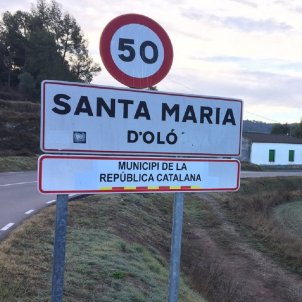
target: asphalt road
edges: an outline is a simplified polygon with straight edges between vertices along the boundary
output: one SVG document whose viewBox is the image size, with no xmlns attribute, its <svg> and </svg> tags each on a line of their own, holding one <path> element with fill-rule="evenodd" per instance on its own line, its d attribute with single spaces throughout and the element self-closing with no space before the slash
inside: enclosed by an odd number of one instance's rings
<svg viewBox="0 0 302 302">
<path fill-rule="evenodd" d="M 289 176 L 302 176 L 302 171 L 267 171 L 263 172 L 253 171 L 241 171 L 241 178 L 246 178 L 265 177 L 271 177 L 284 176 L 288 177 Z"/>
<path fill-rule="evenodd" d="M 31 171 L 27 172 L 16 172 L 0 173 L 0 240 L 4 238 L 14 227 L 31 215 L 50 204 L 55 202 L 56 195 L 42 195 L 37 190 L 37 175 L 36 171 Z M 254 177 L 264 177 L 287 176 L 302 176 L 302 171 L 255 172 L 245 171 L 241 171 L 241 178 Z"/>
<path fill-rule="evenodd" d="M 49 204 L 55 202 L 56 195 L 43 195 L 38 192 L 36 188 L 37 186 L 37 171 L 30 171 L 28 172 L 16 172 L 0 173 L 0 239 L 6 236 L 7 233 L 27 217 L 33 214 L 39 210 L 45 207 Z"/>
</svg>

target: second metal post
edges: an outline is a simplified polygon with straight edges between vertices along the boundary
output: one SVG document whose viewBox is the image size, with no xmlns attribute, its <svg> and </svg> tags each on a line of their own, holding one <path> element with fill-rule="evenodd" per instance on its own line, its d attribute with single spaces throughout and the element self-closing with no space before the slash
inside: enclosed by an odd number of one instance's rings
<svg viewBox="0 0 302 302">
<path fill-rule="evenodd" d="M 64 279 L 65 257 L 66 236 L 67 224 L 68 194 L 61 194 L 57 195 L 56 208 L 55 235 L 54 245 L 53 262 L 52 285 L 51 302 L 61 302 L 63 298 Z"/>
<path fill-rule="evenodd" d="M 180 269 L 181 250 L 182 232 L 183 219 L 184 199 L 184 193 L 175 193 L 174 201 L 173 206 L 173 213 L 171 247 L 170 264 L 169 285 L 168 302 L 177 302 L 178 300 L 179 287 Z"/>
</svg>

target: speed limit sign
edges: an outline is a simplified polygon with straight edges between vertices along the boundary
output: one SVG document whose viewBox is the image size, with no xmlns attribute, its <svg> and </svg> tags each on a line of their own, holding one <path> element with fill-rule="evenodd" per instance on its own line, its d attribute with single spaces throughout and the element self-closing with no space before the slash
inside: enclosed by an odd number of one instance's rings
<svg viewBox="0 0 302 302">
<path fill-rule="evenodd" d="M 145 88 L 150 87 L 161 81 L 167 74 L 171 67 L 173 59 L 173 50 L 171 42 L 165 30 L 157 23 L 153 20 L 145 16 L 136 14 L 125 14 L 114 19 L 104 28 L 100 41 L 100 52 L 103 63 L 108 71 L 115 79 L 129 87 L 138 88 Z"/>
</svg>

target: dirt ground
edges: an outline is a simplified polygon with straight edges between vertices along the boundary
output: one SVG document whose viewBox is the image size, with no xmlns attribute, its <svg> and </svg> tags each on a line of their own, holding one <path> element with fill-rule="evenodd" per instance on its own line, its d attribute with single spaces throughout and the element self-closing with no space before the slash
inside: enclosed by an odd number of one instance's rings
<svg viewBox="0 0 302 302">
<path fill-rule="evenodd" d="M 253 247 L 237 230 L 237 226 L 228 219 L 216 199 L 214 194 L 204 193 L 194 195 L 199 198 L 216 218 L 212 225 L 203 228 L 197 227 L 191 222 L 187 222 L 184 228 L 183 253 L 183 270 L 192 277 L 192 282 L 194 282 L 194 287 L 201 291 L 206 292 L 210 300 L 214 301 L 235 302 L 235 301 L 256 302 L 302 301 L 302 278 L 296 274 L 289 272 L 276 263 L 266 255 Z"/>
</svg>

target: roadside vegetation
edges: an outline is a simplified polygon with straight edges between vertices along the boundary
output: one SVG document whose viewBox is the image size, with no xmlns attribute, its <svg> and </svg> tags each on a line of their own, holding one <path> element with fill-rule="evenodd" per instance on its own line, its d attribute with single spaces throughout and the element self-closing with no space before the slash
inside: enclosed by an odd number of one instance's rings
<svg viewBox="0 0 302 302">
<path fill-rule="evenodd" d="M 302 200 L 298 200 L 277 206 L 274 210 L 274 216 L 281 225 L 286 229 L 287 229 L 295 235 L 295 236 L 302 237 Z"/>
<path fill-rule="evenodd" d="M 167 257 L 170 245 L 170 216 L 172 195 L 164 195 L 150 194 L 142 195 L 131 194 L 127 195 L 114 195 L 92 196 L 69 203 L 68 233 L 67 240 L 64 301 L 153 301 L 163 302 L 167 300 L 168 277 L 168 262 Z M 51 286 L 51 271 L 55 207 L 50 207 L 27 221 L 0 244 L 0 301 L 31 301 L 49 301 Z M 180 301 L 195 302 L 205 302 L 203 298 L 188 286 L 188 280 L 184 277 L 181 282 Z"/>
<path fill-rule="evenodd" d="M 241 188 L 237 193 L 218 193 L 186 194 L 181 267 L 182 277 L 179 301 L 248 302 L 262 301 L 269 302 L 280 302 L 284 301 L 297 302 L 302 300 L 302 236 L 298 233 L 301 223 L 300 216 L 295 214 L 302 211 L 302 193 L 301 178 L 295 177 L 242 179 Z M 89 196 L 69 203 L 68 232 L 67 240 L 64 301 L 166 301 L 167 297 L 171 226 L 171 215 L 173 194 L 114 194 Z M 0 301 L 49 301 L 51 286 L 51 271 L 55 207 L 51 206 L 26 221 L 0 244 Z"/>
<path fill-rule="evenodd" d="M 302 275 L 302 237 L 295 234 L 289 226 L 289 224 L 285 225 L 276 215 L 280 217 L 280 212 L 284 207 L 293 213 L 293 211 L 288 208 L 288 204 L 293 201 L 302 200 L 302 189 L 301 178 L 289 177 L 291 178 L 267 178 L 248 180 L 242 181 L 240 191 L 231 196 L 230 194 L 227 198 L 222 197 L 223 205 L 227 212 L 238 226 L 257 248 L 267 253 L 277 261 L 293 271 Z M 291 219 L 293 224 L 297 223 L 296 218 L 291 214 Z"/>
<path fill-rule="evenodd" d="M 8 156 L 6 157 L 0 157 L 0 172 L 12 172 L 23 171 L 36 170 L 37 166 L 38 156 L 26 156 L 28 157 L 22 156 Z"/>
<path fill-rule="evenodd" d="M 35 103 L 20 101 L 0 100 L 0 158 L 11 156 L 33 156 L 39 153 L 40 131 L 40 105 Z"/>
<path fill-rule="evenodd" d="M 262 170 L 261 166 L 248 162 L 244 161 L 242 161 L 240 162 L 241 166 L 241 170 L 246 171 L 262 171 L 263 169 Z"/>
</svg>

